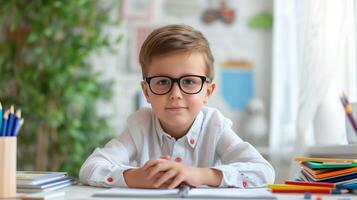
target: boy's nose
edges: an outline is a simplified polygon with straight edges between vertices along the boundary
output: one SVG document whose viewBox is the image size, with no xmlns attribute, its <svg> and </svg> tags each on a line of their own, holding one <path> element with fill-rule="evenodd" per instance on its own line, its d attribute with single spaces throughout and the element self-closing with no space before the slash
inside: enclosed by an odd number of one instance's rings
<svg viewBox="0 0 357 200">
<path fill-rule="evenodd" d="M 181 99 L 182 97 L 182 92 L 179 87 L 178 83 L 174 83 L 172 87 L 172 89 L 170 93 L 169 92 L 170 96 L 170 99 L 173 99 L 177 98 Z"/>
</svg>

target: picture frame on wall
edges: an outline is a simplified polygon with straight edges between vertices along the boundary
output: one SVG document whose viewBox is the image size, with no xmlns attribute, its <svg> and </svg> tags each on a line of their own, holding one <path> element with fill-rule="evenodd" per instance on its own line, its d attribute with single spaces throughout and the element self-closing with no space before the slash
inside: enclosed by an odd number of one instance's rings
<svg viewBox="0 0 357 200">
<path fill-rule="evenodd" d="M 121 7 L 121 16 L 126 19 L 135 20 L 139 20 L 148 21 L 152 19 L 153 15 L 154 5 L 154 1 L 156 0 L 122 0 Z"/>
<path fill-rule="evenodd" d="M 141 67 L 140 69 L 139 56 L 141 47 L 143 43 L 147 37 L 155 28 L 155 26 L 151 25 L 139 25 L 132 27 L 132 31 L 131 38 L 129 43 L 130 55 L 130 62 L 128 71 L 131 72 L 140 72 Z"/>
</svg>

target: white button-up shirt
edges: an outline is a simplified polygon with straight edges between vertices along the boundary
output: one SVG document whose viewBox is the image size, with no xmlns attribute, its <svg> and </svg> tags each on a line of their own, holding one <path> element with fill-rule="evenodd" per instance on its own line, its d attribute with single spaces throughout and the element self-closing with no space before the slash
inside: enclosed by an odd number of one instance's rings
<svg viewBox="0 0 357 200">
<path fill-rule="evenodd" d="M 242 141 L 231 128 L 232 122 L 226 118 L 216 109 L 204 107 L 198 115 L 190 129 L 185 136 L 177 140 L 166 133 L 162 129 L 158 119 L 149 107 L 141 109 L 129 117 L 127 121 L 127 127 L 121 135 L 107 143 L 104 148 L 97 148 L 89 157 L 82 166 L 80 170 L 79 176 L 81 183 L 97 186 L 111 187 L 116 186 L 127 187 L 123 174 L 125 170 L 142 166 L 149 160 L 158 158 L 164 155 L 170 155 L 172 159 L 184 164 L 198 167 L 213 168 L 221 171 L 223 175 L 221 182 L 220 187 L 238 187 L 242 188 L 247 187 L 263 186 L 274 182 L 275 174 L 273 167 L 265 160 L 253 146 L 246 142 Z"/>
</svg>

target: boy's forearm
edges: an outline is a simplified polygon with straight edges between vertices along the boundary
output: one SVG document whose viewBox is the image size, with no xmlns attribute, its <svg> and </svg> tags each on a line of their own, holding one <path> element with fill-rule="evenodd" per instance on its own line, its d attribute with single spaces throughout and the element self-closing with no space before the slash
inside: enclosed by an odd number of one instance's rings
<svg viewBox="0 0 357 200">
<path fill-rule="evenodd" d="M 223 176 L 222 172 L 218 170 L 210 168 L 197 168 L 199 169 L 199 173 L 201 178 L 201 185 L 206 185 L 214 187 L 219 187 Z"/>
</svg>

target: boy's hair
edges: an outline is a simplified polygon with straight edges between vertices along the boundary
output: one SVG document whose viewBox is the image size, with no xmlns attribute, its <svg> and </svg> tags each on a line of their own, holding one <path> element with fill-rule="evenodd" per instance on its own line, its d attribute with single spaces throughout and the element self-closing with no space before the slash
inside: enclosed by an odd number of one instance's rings
<svg viewBox="0 0 357 200">
<path fill-rule="evenodd" d="M 189 53 L 198 52 L 202 53 L 203 55 L 206 66 L 206 74 L 212 81 L 214 77 L 214 73 L 213 64 L 214 60 L 207 40 L 202 33 L 187 25 L 168 25 L 160 28 L 156 29 L 147 37 L 142 46 L 140 52 L 139 59 L 142 70 L 143 79 L 147 76 L 147 69 L 151 62 L 154 57 L 170 53 L 185 52 Z"/>
</svg>

